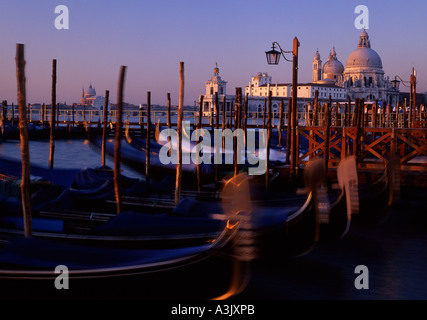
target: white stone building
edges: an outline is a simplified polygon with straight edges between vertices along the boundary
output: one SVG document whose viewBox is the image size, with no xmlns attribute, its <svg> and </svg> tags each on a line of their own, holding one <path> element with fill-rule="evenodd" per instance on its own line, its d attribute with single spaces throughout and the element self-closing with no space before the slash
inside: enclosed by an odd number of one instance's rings
<svg viewBox="0 0 427 320">
<path fill-rule="evenodd" d="M 102 110 L 104 106 L 105 102 L 105 97 L 96 95 L 96 91 L 94 87 L 90 84 L 89 88 L 85 90 L 84 87 L 82 90 L 81 105 L 91 106 L 96 109 L 98 110 Z"/>
<path fill-rule="evenodd" d="M 226 103 L 225 107 L 227 112 L 229 111 L 235 99 L 235 95 L 226 95 L 226 84 L 228 83 L 220 78 L 218 65 L 217 67 L 217 63 L 214 69 L 214 73 L 210 80 L 205 81 L 205 93 L 203 96 L 203 106 L 202 111 L 204 115 L 214 114 L 215 97 L 216 93 L 218 97 L 218 102 L 220 113 L 223 109 L 223 102 L 225 96 Z M 200 102 L 200 96 L 199 98 L 199 104 Z"/>
<path fill-rule="evenodd" d="M 313 82 L 317 84 L 320 83 L 333 83 L 337 86 L 345 88 L 346 93 L 350 97 L 352 101 L 357 98 L 364 98 L 366 102 L 381 101 L 394 107 L 398 101 L 399 95 L 399 90 L 392 87 L 389 77 L 385 77 L 381 59 L 377 52 L 371 48 L 371 42 L 365 29 L 360 36 L 357 48 L 349 55 L 344 68 L 341 62 L 339 62 L 336 56 L 335 48 L 334 47 L 322 69 L 322 63 L 319 52 L 316 51 L 313 62 Z"/>
</svg>

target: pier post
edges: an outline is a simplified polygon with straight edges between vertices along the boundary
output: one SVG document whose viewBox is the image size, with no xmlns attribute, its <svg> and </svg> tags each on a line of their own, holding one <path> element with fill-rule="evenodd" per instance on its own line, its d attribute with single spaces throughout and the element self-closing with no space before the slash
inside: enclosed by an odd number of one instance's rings
<svg viewBox="0 0 427 320">
<path fill-rule="evenodd" d="M 103 124 L 102 143 L 102 148 L 101 152 L 102 162 L 102 166 L 106 166 L 105 158 L 106 160 L 106 144 L 107 130 L 108 114 L 109 94 L 109 90 L 105 90 L 105 97 L 103 113 Z M 73 105 L 73 112 L 74 110 L 74 103 Z M 74 111 L 73 114 L 74 116 Z"/>
<path fill-rule="evenodd" d="M 328 173 L 329 157 L 329 141 L 330 137 L 331 117 L 331 106 L 332 104 L 331 99 L 331 95 L 329 95 L 329 101 L 326 105 L 325 103 L 324 122 L 324 126 L 326 127 L 325 131 L 324 158 L 324 166 L 326 175 L 326 177 Z"/>
<path fill-rule="evenodd" d="M 45 112 L 45 106 L 44 102 L 41 106 L 41 122 L 42 128 L 44 128 L 44 124 Z"/>
<path fill-rule="evenodd" d="M 298 92 L 297 94 L 298 78 L 298 52 L 299 42 L 296 36 L 293 40 L 293 63 L 292 67 L 293 71 L 292 80 L 292 130 L 291 145 L 292 143 L 291 150 L 291 173 L 294 179 L 296 177 L 298 164 L 297 161 L 297 136 L 296 138 L 298 123 L 298 111 L 297 98 Z"/>
<path fill-rule="evenodd" d="M 287 122 L 287 132 L 286 151 L 286 157 L 285 162 L 286 164 L 290 164 L 291 144 L 291 126 L 292 110 L 292 106 L 291 108 L 292 102 L 292 98 L 289 98 L 288 103 Z"/>
<path fill-rule="evenodd" d="M 283 98 L 282 100 L 281 98 L 279 109 L 279 124 L 278 128 L 279 138 L 278 143 L 279 141 L 279 146 L 282 146 L 282 136 L 283 122 L 284 104 Z"/>
<path fill-rule="evenodd" d="M 11 118 L 11 123 L 13 127 L 15 122 L 15 121 L 14 117 L 15 119 L 15 108 L 13 102 L 11 105 L 11 113 L 12 111 Z"/>
<path fill-rule="evenodd" d="M 75 105 L 73 102 L 72 107 L 72 127 L 74 127 L 75 121 Z"/>
<path fill-rule="evenodd" d="M 1 112 L 0 116 L 1 118 L 1 131 L 3 135 L 5 131 L 5 126 L 6 118 L 8 118 L 4 115 L 6 115 L 7 106 L 7 102 L 6 101 L 2 101 Z"/>
<path fill-rule="evenodd" d="M 239 109 L 241 108 L 242 96 L 242 88 L 238 87 L 237 89 L 236 87 L 235 110 L 235 119 L 234 130 L 237 130 L 239 127 L 238 116 L 239 118 Z M 237 164 L 238 160 L 238 156 L 237 151 L 238 153 L 237 139 L 236 135 L 233 135 L 233 141 L 234 171 L 234 176 L 237 176 L 238 172 L 238 166 Z"/>
<path fill-rule="evenodd" d="M 117 207 L 117 214 L 121 213 L 122 200 L 121 197 L 120 172 L 120 165 L 121 157 L 120 150 L 121 146 L 122 130 L 122 120 L 123 106 L 124 84 L 126 71 L 127 67 L 121 65 L 120 70 L 118 88 L 118 93 L 117 112 L 115 132 L 114 162 L 114 177 L 113 175 L 114 183 L 115 195 Z"/>
<path fill-rule="evenodd" d="M 271 134 L 272 111 L 272 92 L 273 91 L 269 90 L 268 97 L 268 109 L 267 136 L 266 155 L 266 159 L 265 180 L 265 188 L 267 189 L 269 185 L 269 169 L 270 165 L 269 164 L 270 154 Z"/>
<path fill-rule="evenodd" d="M 223 95 L 223 100 L 222 117 L 222 130 L 224 133 L 226 122 L 226 97 L 227 96 Z M 225 151 L 225 137 L 223 134 L 222 141 L 222 147 Z"/>
<path fill-rule="evenodd" d="M 175 198 L 175 204 L 177 205 L 180 201 L 181 188 L 182 180 L 182 122 L 183 116 L 184 94 L 184 87 L 185 83 L 184 74 L 184 62 L 181 61 L 179 65 L 179 99 L 178 112 L 177 135 L 177 156 L 176 175 Z"/>
<path fill-rule="evenodd" d="M 197 128 L 201 131 L 203 126 L 202 120 L 203 106 L 204 95 L 200 95 L 199 111 L 198 124 Z M 197 180 L 198 192 L 200 192 L 201 188 L 201 164 L 199 164 L 199 152 L 196 153 L 197 164 L 197 168 L 196 166 L 197 172 Z M 201 140 L 199 136 L 197 143 L 199 144 Z"/>
<path fill-rule="evenodd" d="M 21 191 L 24 226 L 24 236 L 29 238 L 32 234 L 32 218 L 30 189 L 30 162 L 28 138 L 26 103 L 25 69 L 24 48 L 24 44 L 16 44 L 16 66 L 17 86 L 18 96 L 19 118 L 19 125 L 21 148 L 22 168 Z"/>
<path fill-rule="evenodd" d="M 148 182 L 150 179 L 150 146 L 151 140 L 150 138 L 151 134 L 151 93 L 149 90 L 147 93 L 147 121 L 146 142 L 146 158 L 145 169 L 146 181 Z"/>
<path fill-rule="evenodd" d="M 57 103 L 56 106 L 56 126 L 58 129 L 59 123 L 59 103 Z"/>
<path fill-rule="evenodd" d="M 50 143 L 49 164 L 49 169 L 53 169 L 54 160 L 55 140 L 55 121 L 56 115 L 55 117 L 56 111 L 56 71 L 57 63 L 56 59 L 53 59 L 52 64 L 52 82 L 51 103 L 51 108 L 50 129 Z"/>
<path fill-rule="evenodd" d="M 266 118 L 267 104 L 267 100 L 268 99 L 264 98 L 264 102 L 263 115 L 263 121 L 262 128 L 265 129 L 266 122 Z"/>
<path fill-rule="evenodd" d="M 219 128 L 219 103 L 218 98 L 219 100 L 218 93 L 219 92 L 215 92 L 215 102 L 214 106 L 215 116 L 215 129 L 218 130 Z M 214 181 L 215 185 L 218 180 L 218 165 L 219 164 L 215 163 Z M 211 131 L 215 132 L 214 130 Z M 216 134 L 212 135 L 215 136 L 215 135 Z M 217 148 L 217 146 L 214 147 Z"/>
<path fill-rule="evenodd" d="M 173 155 L 172 154 L 172 144 L 170 135 L 171 125 L 171 100 L 170 93 L 167 93 L 167 119 L 168 133 L 169 151 L 169 156 Z"/>
</svg>

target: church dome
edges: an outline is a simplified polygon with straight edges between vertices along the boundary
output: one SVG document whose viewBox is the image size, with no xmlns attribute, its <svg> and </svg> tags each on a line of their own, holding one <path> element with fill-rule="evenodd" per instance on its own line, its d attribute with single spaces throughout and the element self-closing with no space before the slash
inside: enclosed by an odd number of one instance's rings
<svg viewBox="0 0 427 320">
<path fill-rule="evenodd" d="M 382 62 L 380 57 L 377 52 L 372 49 L 370 44 L 369 37 L 365 29 L 361 34 L 359 39 L 358 48 L 351 53 L 348 58 L 346 64 L 346 68 L 356 67 L 377 68 L 382 68 Z"/>
<path fill-rule="evenodd" d="M 89 97 L 96 96 L 96 91 L 92 86 L 91 84 L 88 89 L 86 89 L 84 93 L 85 97 Z"/>
<path fill-rule="evenodd" d="M 324 74 L 342 74 L 344 71 L 344 67 L 342 63 L 340 61 L 336 60 L 328 60 L 324 65 L 323 70 Z"/>
<path fill-rule="evenodd" d="M 320 55 L 318 51 L 319 50 L 317 50 L 314 56 L 314 60 L 320 60 Z"/>
<path fill-rule="evenodd" d="M 323 73 L 325 78 L 327 78 L 331 75 L 339 75 L 343 73 L 344 71 L 344 67 L 342 63 L 337 59 L 335 48 L 333 48 L 328 57 L 328 61 L 324 64 L 323 69 Z"/>
</svg>

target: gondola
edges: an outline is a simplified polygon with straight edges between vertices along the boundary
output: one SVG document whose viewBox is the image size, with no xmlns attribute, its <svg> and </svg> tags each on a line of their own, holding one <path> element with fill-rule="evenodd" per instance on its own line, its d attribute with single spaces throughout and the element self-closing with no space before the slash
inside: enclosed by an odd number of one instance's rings
<svg viewBox="0 0 427 320">
<path fill-rule="evenodd" d="M 121 145 L 121 161 L 133 169 L 144 174 L 145 174 L 146 150 L 145 145 L 142 147 L 135 144 L 132 145 L 128 143 L 129 139 L 124 139 Z M 175 177 L 176 173 L 176 166 L 173 162 L 164 164 L 160 161 L 159 154 L 161 147 L 154 142 L 151 143 L 150 158 L 150 179 L 161 181 L 166 177 Z M 183 183 L 183 187 L 186 188 L 194 187 L 197 183 L 196 177 L 197 165 L 190 161 L 190 163 L 183 163 L 182 167 Z M 102 147 L 102 137 L 98 135 L 93 135 L 89 138 L 90 144 L 99 151 Z M 106 140 L 106 154 L 112 157 L 114 156 L 114 139 L 110 138 Z M 204 176 L 212 176 L 212 167 L 203 165 L 201 167 L 203 177 Z"/>
<path fill-rule="evenodd" d="M 120 298 L 212 298 L 220 295 L 227 290 L 230 279 L 230 271 L 231 259 L 228 257 L 232 238 L 236 235 L 237 229 L 226 227 L 215 240 L 208 244 L 168 249 L 149 249 L 122 247 L 111 247 L 89 244 L 78 244 L 67 241 L 51 240 L 35 238 L 20 238 L 13 240 L 0 250 L 0 267 L 1 297 L 14 298 Z M 57 279 L 59 275 L 56 269 L 66 267 L 68 279 L 69 290 L 58 290 Z"/>
<path fill-rule="evenodd" d="M 121 243 L 126 244 L 149 245 L 153 247 L 188 244 L 197 244 L 209 242 L 217 235 L 227 217 L 224 213 L 224 201 L 235 202 L 236 194 L 243 194 L 245 198 L 249 196 L 249 183 L 240 184 L 240 188 L 248 188 L 244 191 L 227 192 L 231 197 L 224 196 L 234 178 L 226 182 L 221 199 L 209 202 L 193 199 L 183 199 L 180 204 L 171 211 L 161 214 L 148 214 L 140 212 L 124 212 L 118 215 L 111 215 L 92 213 L 81 213 L 74 216 L 72 212 L 43 212 L 38 222 L 40 230 L 34 230 L 34 237 L 67 239 L 68 241 L 102 243 Z M 311 192 L 304 198 L 300 198 L 295 201 L 288 200 L 286 205 L 267 207 L 246 198 L 240 202 L 235 211 L 239 212 L 249 204 L 253 209 L 247 210 L 251 213 L 250 225 L 248 234 L 252 234 L 257 247 L 261 248 L 262 256 L 267 255 L 278 248 L 281 256 L 294 256 L 310 251 L 317 239 L 317 208 Z M 19 234 L 17 225 L 12 225 L 13 221 L 9 220 L 10 224 L 9 229 L 3 226 L 3 234 Z M 69 227 L 70 221 L 75 224 L 78 219 L 85 220 L 78 233 Z"/>
</svg>

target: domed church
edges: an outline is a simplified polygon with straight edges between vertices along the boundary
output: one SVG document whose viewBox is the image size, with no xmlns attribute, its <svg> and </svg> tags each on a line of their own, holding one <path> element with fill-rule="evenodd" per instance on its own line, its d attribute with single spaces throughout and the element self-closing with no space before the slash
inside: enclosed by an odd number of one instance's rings
<svg viewBox="0 0 427 320">
<path fill-rule="evenodd" d="M 357 98 L 363 98 L 367 101 L 373 101 L 378 100 L 389 104 L 394 107 L 398 101 L 399 95 L 398 89 L 393 88 L 389 77 L 385 77 L 381 59 L 377 52 L 372 49 L 368 34 L 364 29 L 360 36 L 357 47 L 349 56 L 346 62 L 345 69 L 337 57 L 334 47 L 322 69 L 322 63 L 318 50 L 315 54 L 313 62 L 313 83 L 331 83 L 345 88 L 348 96 L 353 100 Z"/>
</svg>

